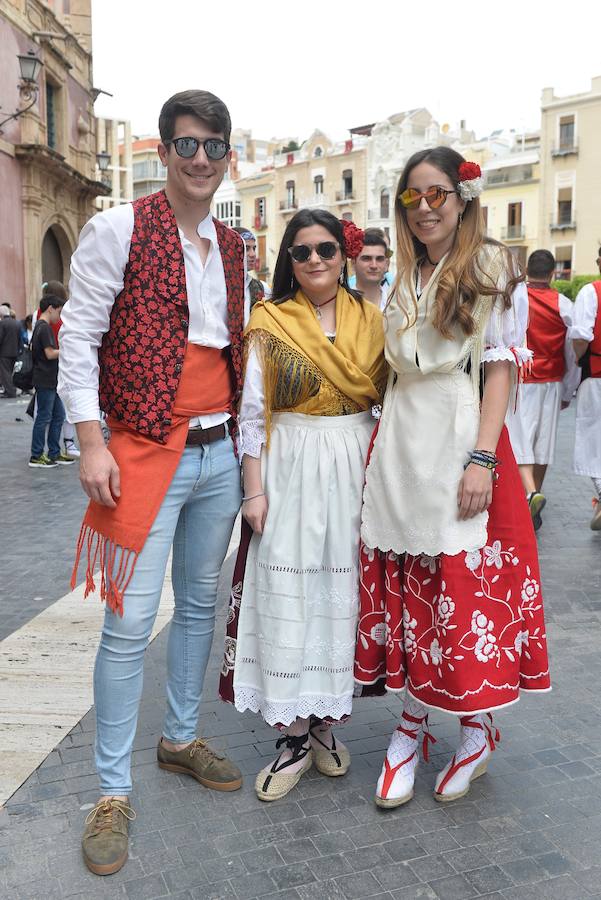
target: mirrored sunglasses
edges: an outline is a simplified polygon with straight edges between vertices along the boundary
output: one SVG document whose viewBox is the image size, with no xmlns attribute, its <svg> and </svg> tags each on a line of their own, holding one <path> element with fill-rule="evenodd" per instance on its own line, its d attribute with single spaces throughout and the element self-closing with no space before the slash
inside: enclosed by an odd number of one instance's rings
<svg viewBox="0 0 601 900">
<path fill-rule="evenodd" d="M 295 245 L 288 248 L 288 252 L 294 261 L 298 263 L 303 263 L 309 260 L 314 248 L 320 258 L 324 260 L 329 260 L 334 258 L 339 248 L 339 243 L 332 241 L 325 241 L 313 246 L 302 244 Z"/>
<path fill-rule="evenodd" d="M 432 186 L 424 192 L 420 192 L 412 188 L 408 188 L 399 195 L 398 199 L 404 208 L 413 210 L 418 208 L 423 197 L 431 209 L 437 209 L 444 205 L 449 194 L 456 194 L 457 190 L 449 190 L 439 186 Z"/>
<path fill-rule="evenodd" d="M 230 149 L 230 144 L 221 139 L 213 138 L 208 138 L 201 141 L 192 137 L 181 137 L 164 143 L 167 145 L 173 144 L 178 155 L 183 158 L 190 159 L 196 155 L 201 144 L 208 159 L 216 161 L 224 158 Z"/>
</svg>

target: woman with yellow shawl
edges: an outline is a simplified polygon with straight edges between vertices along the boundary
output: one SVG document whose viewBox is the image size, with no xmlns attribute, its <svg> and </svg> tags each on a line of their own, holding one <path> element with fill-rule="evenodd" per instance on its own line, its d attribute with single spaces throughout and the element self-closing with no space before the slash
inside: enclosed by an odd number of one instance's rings
<svg viewBox="0 0 601 900">
<path fill-rule="evenodd" d="M 359 230 L 322 210 L 301 210 L 290 221 L 283 238 L 274 273 L 273 300 L 255 304 L 246 335 L 247 363 L 240 418 L 240 450 L 244 480 L 243 515 L 250 528 L 243 539 L 234 576 L 220 694 L 240 711 L 250 709 L 284 732 L 275 747 L 285 747 L 275 761 L 258 774 L 255 787 L 260 800 L 276 800 L 286 795 L 314 762 L 320 772 L 333 776 L 345 774 L 350 764 L 348 750 L 333 737 L 330 725 L 350 716 L 354 689 L 353 666 L 358 608 L 358 559 L 360 516 L 365 462 L 373 427 L 372 406 L 380 402 L 386 376 L 381 312 L 348 287 L 346 257 L 356 253 Z"/>
</svg>

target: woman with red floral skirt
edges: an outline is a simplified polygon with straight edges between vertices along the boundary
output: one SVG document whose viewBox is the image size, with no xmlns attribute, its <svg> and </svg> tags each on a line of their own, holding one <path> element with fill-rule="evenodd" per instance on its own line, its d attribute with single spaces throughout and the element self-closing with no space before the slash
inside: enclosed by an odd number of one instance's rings
<svg viewBox="0 0 601 900">
<path fill-rule="evenodd" d="M 436 780 L 434 797 L 441 802 L 465 796 L 473 779 L 484 773 L 497 738 L 489 711 L 517 702 L 520 690 L 550 690 L 544 619 L 535 536 L 504 422 L 513 380 L 531 356 L 525 345 L 528 305 L 526 290 L 505 247 L 486 238 L 478 196 L 482 188 L 480 168 L 449 148 L 440 147 L 417 153 L 408 161 L 397 188 L 396 205 L 398 277 L 385 313 L 386 357 L 392 369 L 367 471 L 361 534 L 361 602 L 355 669 L 356 680 L 375 690 L 407 691 L 401 722 L 392 737 L 377 786 L 376 803 L 386 808 L 411 800 L 422 731 L 424 753 L 432 737 L 427 730 L 428 708 L 443 710 L 460 717 L 460 740 L 456 752 Z"/>
</svg>

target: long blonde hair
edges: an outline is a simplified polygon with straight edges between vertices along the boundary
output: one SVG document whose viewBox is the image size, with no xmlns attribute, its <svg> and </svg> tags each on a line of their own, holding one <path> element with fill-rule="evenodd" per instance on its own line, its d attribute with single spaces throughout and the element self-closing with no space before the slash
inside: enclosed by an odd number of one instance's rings
<svg viewBox="0 0 601 900">
<path fill-rule="evenodd" d="M 452 339 L 452 327 L 458 325 L 466 336 L 472 335 L 476 327 L 472 313 L 479 296 L 502 297 L 504 308 L 511 308 L 511 295 L 516 285 L 525 279 L 517 262 L 504 245 L 485 237 L 485 227 L 479 198 L 467 202 L 459 224 L 453 245 L 439 275 L 432 322 L 444 338 Z M 397 272 L 392 295 L 397 293 L 402 283 L 407 283 L 412 277 L 415 265 L 428 257 L 426 247 L 412 234 L 407 221 L 407 213 L 399 198 L 408 185 L 409 177 L 413 169 L 422 162 L 428 162 L 446 174 L 454 186 L 458 185 L 460 164 L 465 161 L 463 156 L 451 148 L 442 146 L 417 152 L 408 161 L 400 177 L 395 197 L 395 215 L 397 239 Z M 482 247 L 497 247 L 504 256 L 508 278 L 504 287 L 498 287 L 482 266 Z M 405 310 L 408 328 L 412 323 L 409 311 Z M 414 301 L 414 315 L 417 316 L 417 306 Z"/>
</svg>

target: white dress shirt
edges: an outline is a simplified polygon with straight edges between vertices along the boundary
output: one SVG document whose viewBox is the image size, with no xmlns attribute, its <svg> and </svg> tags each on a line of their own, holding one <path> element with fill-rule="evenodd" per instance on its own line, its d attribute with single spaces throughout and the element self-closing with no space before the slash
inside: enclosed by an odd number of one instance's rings
<svg viewBox="0 0 601 900">
<path fill-rule="evenodd" d="M 74 423 L 100 419 L 98 390 L 99 382 L 98 351 L 104 334 L 109 330 L 111 312 L 115 299 L 123 288 L 134 223 L 133 204 L 125 204 L 97 214 L 83 228 L 78 246 L 71 259 L 70 299 L 62 309 L 58 390 L 66 408 L 68 420 Z M 198 224 L 197 234 L 211 243 L 204 265 L 196 247 L 178 230 L 183 251 L 189 313 L 188 341 L 203 346 L 221 349 L 231 344 L 227 321 L 227 295 L 224 271 L 213 218 L 210 214 Z M 227 420 L 229 413 L 214 413 L 191 419 L 190 424 L 207 428 Z M 250 300 L 245 290 L 244 321 L 248 321 Z"/>
</svg>

